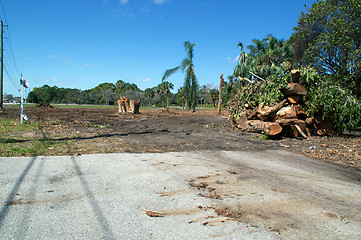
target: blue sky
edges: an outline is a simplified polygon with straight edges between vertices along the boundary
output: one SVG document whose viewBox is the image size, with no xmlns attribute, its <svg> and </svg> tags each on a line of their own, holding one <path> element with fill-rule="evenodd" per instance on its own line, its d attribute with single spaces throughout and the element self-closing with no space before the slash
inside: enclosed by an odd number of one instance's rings
<svg viewBox="0 0 361 240">
<path fill-rule="evenodd" d="M 108 82 L 115 83 L 119 80 L 137 84 L 142 90 L 159 84 L 165 70 L 179 65 L 185 56 L 183 42 L 189 41 L 195 44 L 195 71 L 200 85 L 210 84 L 215 88 L 219 83 L 219 77 L 222 73 L 226 76 L 232 74 L 240 49 L 236 46 L 240 41 L 247 47 L 254 38 L 261 39 L 271 34 L 280 39 L 288 39 L 291 35 L 298 18 L 305 5 L 311 6 L 314 0 L 179 0 L 10 0 L 1 0 L 4 11 L 0 10 L 0 16 L 8 27 L 4 29 L 4 58 L 6 71 L 4 75 L 4 92 L 18 96 L 20 73 L 29 81 L 30 89 L 42 86 L 46 84 L 65 88 L 90 89 L 101 83 Z M 178 73 L 167 79 L 175 85 L 174 92 L 183 85 L 184 74 Z"/>
</svg>

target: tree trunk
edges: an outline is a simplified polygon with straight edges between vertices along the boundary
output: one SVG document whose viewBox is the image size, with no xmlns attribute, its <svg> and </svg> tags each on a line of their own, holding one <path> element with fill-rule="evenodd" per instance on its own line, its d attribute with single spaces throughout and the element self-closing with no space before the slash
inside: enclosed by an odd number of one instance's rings
<svg viewBox="0 0 361 240">
<path fill-rule="evenodd" d="M 300 95 L 305 96 L 307 95 L 307 91 L 301 84 L 297 83 L 289 83 L 285 89 L 283 89 L 283 92 L 285 96 L 289 96 Z"/>
<path fill-rule="evenodd" d="M 221 99 L 222 95 L 222 91 L 224 83 L 223 73 L 222 75 L 221 73 L 220 79 L 221 77 L 220 83 L 219 94 L 218 109 L 218 113 L 221 114 L 221 107 L 222 97 Z"/>
<path fill-rule="evenodd" d="M 301 74 L 300 70 L 296 69 L 295 69 L 291 71 L 291 82 L 294 83 L 299 83 L 299 80 L 301 76 Z"/>
<path fill-rule="evenodd" d="M 269 120 L 274 121 L 274 120 L 276 116 L 276 112 L 280 110 L 283 106 L 287 100 L 285 98 L 284 100 L 275 106 L 271 107 L 266 106 L 265 108 L 262 103 L 261 103 L 258 108 L 258 113 L 260 113 L 256 116 L 261 120 L 265 121 Z"/>
<path fill-rule="evenodd" d="M 290 96 L 286 99 L 292 104 L 298 104 L 302 102 L 303 100 L 303 96 L 301 95 L 293 95 L 295 96 Z"/>
<path fill-rule="evenodd" d="M 120 98 L 118 101 L 118 113 L 129 113 L 138 114 L 140 113 L 139 110 L 141 99 L 140 97 L 137 102 L 133 100 L 129 100 L 128 98 L 124 97 L 120 97 Z"/>
<path fill-rule="evenodd" d="M 167 105 L 167 109 L 169 109 L 169 97 L 167 93 L 167 99 L 166 97 Z"/>
<path fill-rule="evenodd" d="M 252 132 L 256 132 L 260 133 L 263 132 L 267 135 L 270 136 L 274 136 L 282 132 L 282 128 L 280 125 L 280 124 L 273 122 L 266 122 L 259 120 L 251 120 L 247 122 L 247 125 L 246 130 Z"/>
</svg>

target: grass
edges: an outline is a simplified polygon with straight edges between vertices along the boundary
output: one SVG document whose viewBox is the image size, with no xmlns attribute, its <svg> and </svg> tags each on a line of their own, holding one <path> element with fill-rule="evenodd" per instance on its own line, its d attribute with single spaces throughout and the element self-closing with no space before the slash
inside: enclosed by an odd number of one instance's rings
<svg viewBox="0 0 361 240">
<path fill-rule="evenodd" d="M 102 108 L 117 108 L 117 106 L 113 105 L 87 105 L 69 104 L 50 104 L 55 108 L 93 108 L 97 109 Z M 23 105 L 25 106 L 23 107 L 34 107 L 38 104 L 32 103 L 28 103 Z"/>
<path fill-rule="evenodd" d="M 32 123 L 24 122 L 24 124 L 20 124 L 20 120 L 5 119 L 0 121 L 0 156 L 8 157 L 13 156 L 28 156 L 51 155 L 60 155 L 76 153 L 82 146 L 75 143 L 74 140 L 65 140 L 61 141 L 54 139 L 49 139 L 43 134 L 44 130 L 44 126 L 40 123 Z"/>
</svg>

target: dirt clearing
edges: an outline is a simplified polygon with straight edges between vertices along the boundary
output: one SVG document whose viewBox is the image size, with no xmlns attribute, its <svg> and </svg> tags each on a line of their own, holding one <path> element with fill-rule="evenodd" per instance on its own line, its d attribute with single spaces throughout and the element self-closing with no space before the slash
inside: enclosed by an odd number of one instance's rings
<svg viewBox="0 0 361 240">
<path fill-rule="evenodd" d="M 158 109 L 152 110 L 141 110 L 141 114 L 117 114 L 117 108 L 87 108 L 81 107 L 77 108 L 71 107 L 66 108 L 32 107 L 26 107 L 25 111 L 31 121 L 39 122 L 39 128 L 36 132 L 16 133 L 6 136 L 9 143 L 14 140 L 24 138 L 29 141 L 36 136 L 50 140 L 55 144 L 61 144 L 62 148 L 50 147 L 46 155 L 98 153 L 109 153 L 132 152 L 136 153 L 205 150 L 219 150 L 254 151 L 284 149 L 338 164 L 361 169 L 361 131 L 355 131 L 341 137 L 313 137 L 308 140 L 287 139 L 271 140 L 259 140 L 262 135 L 233 130 L 228 122 L 226 110 L 220 117 L 216 110 L 200 110 L 195 113 L 175 109 L 165 112 Z M 5 106 L 5 111 L 0 114 L 1 119 L 9 118 L 14 119 L 19 119 L 19 106 Z"/>
<path fill-rule="evenodd" d="M 216 110 L 200 110 L 195 113 L 179 110 L 164 112 L 160 110 L 141 110 L 141 114 L 135 115 L 128 114 L 118 115 L 115 108 L 102 109 L 92 108 L 63 108 L 33 107 L 24 109 L 30 120 L 39 124 L 34 131 L 2 132 L 2 144 L 19 147 L 29 145 L 36 137 L 50 144 L 46 150 L 46 155 L 73 155 L 72 159 L 86 157 L 88 153 L 163 153 L 153 155 L 161 158 L 154 158 L 149 155 L 130 155 L 138 159 L 129 166 L 135 167 L 146 164 L 145 168 L 134 169 L 128 179 L 141 172 L 147 173 L 147 181 L 161 175 L 178 180 L 177 184 L 157 188 L 152 194 L 156 194 L 155 203 L 169 199 L 170 203 L 179 197 L 179 202 L 185 205 L 181 208 L 164 208 L 147 205 L 140 207 L 143 215 L 153 219 L 166 219 L 173 216 L 190 216 L 186 224 L 199 224 L 210 227 L 233 223 L 242 223 L 251 233 L 266 230 L 283 239 L 314 239 L 318 237 L 329 239 L 358 239 L 360 235 L 360 178 L 360 135 L 357 131 L 341 137 L 314 137 L 308 140 L 287 139 L 271 140 L 259 140 L 262 135 L 232 130 L 226 115 L 218 115 Z M 18 119 L 18 108 L 8 106 L 0 118 Z M 191 199 L 201 199 L 207 202 L 191 205 L 181 197 L 191 195 Z M 109 166 L 108 172 L 117 164 L 124 164 L 118 159 Z M 104 165 L 106 154 L 102 161 L 95 157 L 94 163 Z M 310 158 L 295 154 L 295 152 L 318 158 Z M 199 212 L 206 216 L 195 217 Z M 99 174 L 104 177 L 110 174 Z M 97 167 L 99 171 L 103 168 Z"/>
</svg>

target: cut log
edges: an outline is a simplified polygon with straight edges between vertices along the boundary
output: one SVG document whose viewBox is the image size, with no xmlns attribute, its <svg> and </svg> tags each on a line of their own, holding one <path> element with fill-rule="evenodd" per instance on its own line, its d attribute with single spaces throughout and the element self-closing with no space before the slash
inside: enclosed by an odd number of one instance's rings
<svg viewBox="0 0 361 240">
<path fill-rule="evenodd" d="M 295 107 L 290 106 L 288 107 L 284 107 L 279 110 L 276 114 L 277 115 L 277 119 L 281 118 L 284 119 L 288 119 L 297 118 L 297 114 L 295 109 L 293 108 Z"/>
<path fill-rule="evenodd" d="M 298 127 L 297 123 L 295 126 L 297 130 L 304 138 L 308 139 L 308 137 L 300 127 L 299 125 Z"/>
<path fill-rule="evenodd" d="M 300 105 L 296 105 L 295 107 L 294 105 L 294 108 L 296 112 L 298 118 L 304 120 L 307 118 L 307 115 L 305 111 Z"/>
<path fill-rule="evenodd" d="M 281 125 L 285 130 L 286 135 L 290 137 L 294 137 L 297 138 L 301 136 L 305 138 L 307 138 L 307 135 L 304 133 L 307 132 L 306 127 L 306 122 L 297 118 L 293 118 L 291 119 L 277 119 L 276 122 L 277 123 Z"/>
<path fill-rule="evenodd" d="M 283 126 L 298 124 L 299 125 L 305 123 L 304 121 L 297 118 L 291 118 L 289 119 L 277 119 L 275 122 Z"/>
<path fill-rule="evenodd" d="M 248 110 L 247 113 L 247 118 L 248 120 L 252 120 L 256 119 L 257 115 L 257 109 L 254 111 L 250 111 L 248 115 Z"/>
<path fill-rule="evenodd" d="M 307 126 L 312 125 L 313 125 L 314 121 L 314 117 L 308 117 L 310 118 L 306 118 L 305 121 L 307 125 Z"/>
<path fill-rule="evenodd" d="M 292 104 L 298 104 L 302 102 L 303 102 L 303 96 L 301 95 L 293 95 L 295 96 L 291 96 L 287 97 L 287 100 Z"/>
<path fill-rule="evenodd" d="M 272 121 L 274 120 L 276 116 L 276 112 L 280 110 L 283 106 L 286 103 L 287 99 L 284 99 L 283 101 L 276 105 L 271 107 L 269 106 L 264 107 L 264 105 L 265 104 L 261 103 L 258 108 L 258 113 L 257 117 L 261 120 L 263 121 L 272 120 Z"/>
<path fill-rule="evenodd" d="M 297 69 L 293 70 L 291 72 L 291 82 L 294 83 L 299 83 L 299 80 L 301 76 L 301 71 Z"/>
<path fill-rule="evenodd" d="M 282 128 L 278 123 L 272 122 L 264 122 L 260 120 L 251 120 L 247 122 L 247 131 L 253 132 L 257 132 L 259 133 L 263 132 L 267 135 L 270 136 L 274 136 L 282 132 Z"/>
<path fill-rule="evenodd" d="M 289 96 L 300 95 L 305 96 L 307 95 L 307 91 L 306 90 L 301 84 L 297 83 L 289 83 L 286 88 L 282 91 L 285 96 Z"/>
<path fill-rule="evenodd" d="M 331 122 L 320 122 L 322 123 L 317 123 L 315 124 L 316 134 L 320 136 L 322 136 L 330 134 L 333 130 L 333 126 Z"/>
<path fill-rule="evenodd" d="M 240 118 L 236 121 L 237 123 L 237 128 L 242 129 L 247 129 L 247 121 L 248 121 L 246 113 L 245 112 L 241 114 Z"/>
</svg>

